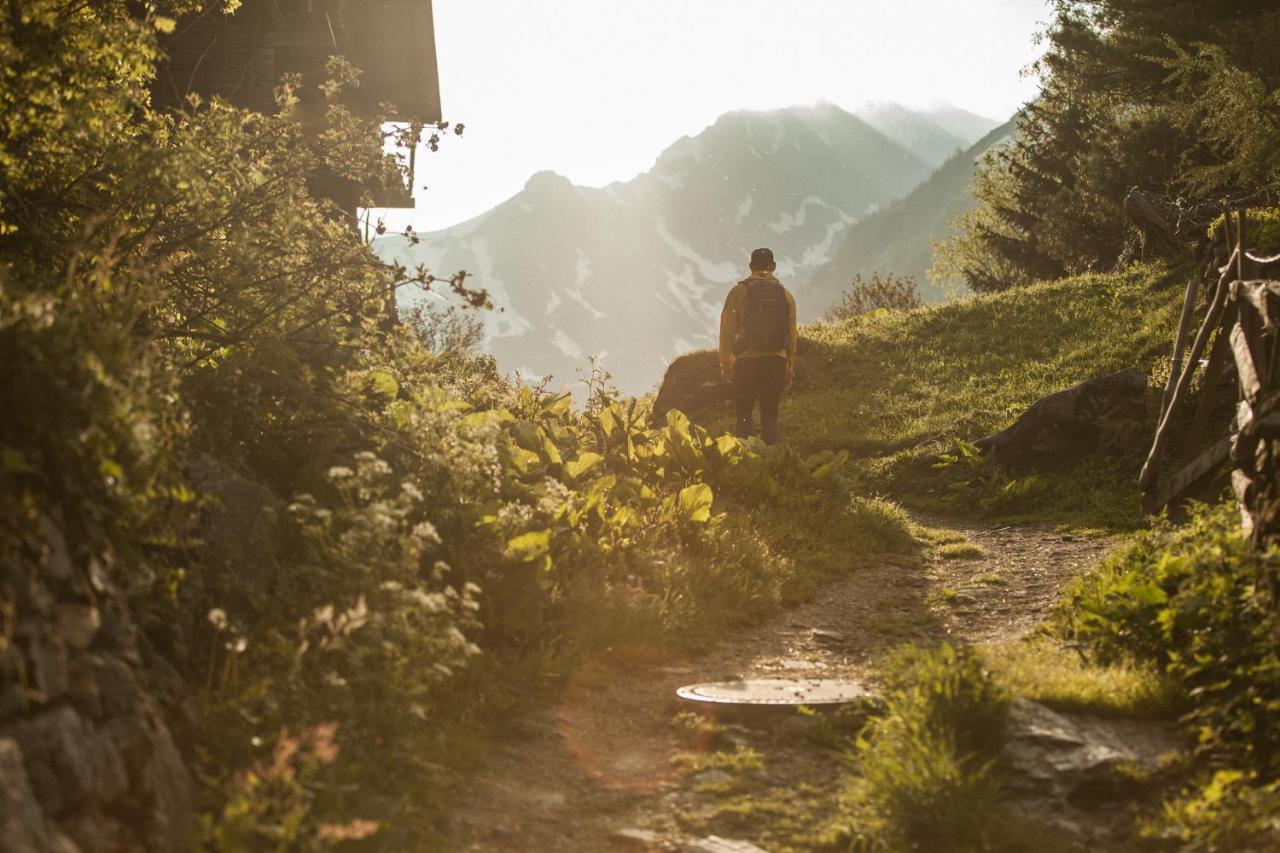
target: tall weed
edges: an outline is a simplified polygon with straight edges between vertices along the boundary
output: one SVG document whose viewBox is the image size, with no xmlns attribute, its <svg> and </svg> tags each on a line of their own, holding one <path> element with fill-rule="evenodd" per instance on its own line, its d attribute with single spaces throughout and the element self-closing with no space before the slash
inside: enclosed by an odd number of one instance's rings
<svg viewBox="0 0 1280 853">
<path fill-rule="evenodd" d="M 945 645 L 931 652 L 907 646 L 884 665 L 889 678 L 885 712 L 857 742 L 861 773 L 850 789 L 842 838 L 861 849 L 978 851 L 1021 850 L 1024 837 L 1001 805 L 1002 776 L 1000 759 L 1010 699 L 974 652 Z"/>
</svg>

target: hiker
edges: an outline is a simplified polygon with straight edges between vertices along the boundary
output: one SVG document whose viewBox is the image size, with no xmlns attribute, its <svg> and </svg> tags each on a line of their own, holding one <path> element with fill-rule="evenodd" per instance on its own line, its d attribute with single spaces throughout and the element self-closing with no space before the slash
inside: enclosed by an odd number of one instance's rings
<svg viewBox="0 0 1280 853">
<path fill-rule="evenodd" d="M 759 247 L 750 256 L 750 276 L 736 285 L 727 296 L 721 317 L 719 348 L 720 366 L 724 380 L 733 384 L 737 419 L 735 434 L 744 438 L 753 434 L 753 416 L 756 403 L 760 405 L 763 440 L 771 446 L 779 441 L 779 405 L 782 392 L 790 388 L 794 379 L 796 344 L 796 309 L 793 297 L 774 275 L 776 264 L 772 250 Z"/>
</svg>

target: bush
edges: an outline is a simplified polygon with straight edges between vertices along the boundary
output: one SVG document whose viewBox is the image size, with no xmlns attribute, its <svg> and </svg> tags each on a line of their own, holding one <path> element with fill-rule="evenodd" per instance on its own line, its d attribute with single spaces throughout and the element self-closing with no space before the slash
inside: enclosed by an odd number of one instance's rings
<svg viewBox="0 0 1280 853">
<path fill-rule="evenodd" d="M 30 280 L 17 282 L 0 272 L 0 412 L 0 515 L 13 522 L 0 525 L 0 552 L 6 565 L 36 567 L 47 545 L 45 523 L 61 530 L 75 559 L 98 560 L 117 567 L 113 580 L 133 595 L 142 611 L 165 607 L 188 556 L 186 537 L 196 495 L 183 484 L 180 471 L 188 424 L 185 414 L 171 405 L 177 387 L 130 329 L 146 307 L 135 290 L 119 287 L 114 278 L 115 257 L 80 256 L 81 271 L 43 290 Z"/>
<path fill-rule="evenodd" d="M 1213 853 L 1224 850 L 1238 850 L 1247 853 L 1260 853 L 1280 848 L 1280 825 L 1276 817 L 1280 812 L 1280 783 L 1259 784 L 1255 774 L 1227 769 L 1214 772 L 1203 787 L 1193 788 L 1167 803 L 1161 815 L 1145 822 L 1141 829 L 1142 836 L 1178 843 L 1178 850 L 1188 853 Z"/>
<path fill-rule="evenodd" d="M 1265 255 L 1272 255 L 1280 253 L 1280 208 L 1266 208 L 1246 211 L 1246 248 L 1251 251 Z M 1216 244 L 1225 241 L 1224 217 L 1220 214 L 1208 228 L 1208 237 L 1211 243 Z M 1236 221 L 1233 215 L 1231 227 L 1233 236 L 1236 228 Z M 1229 255 L 1235 244 L 1225 247 L 1225 253 Z"/>
<path fill-rule="evenodd" d="M 1280 778 L 1280 655 L 1275 645 L 1280 619 L 1259 591 L 1258 583 L 1276 557 L 1255 553 L 1241 531 L 1234 505 L 1226 503 L 1215 507 L 1199 506 L 1188 525 L 1178 528 L 1164 524 L 1137 536 L 1127 547 L 1105 560 L 1093 573 L 1077 583 L 1061 616 L 1067 635 L 1083 643 L 1105 662 L 1127 656 L 1154 664 L 1176 681 L 1191 703 L 1186 721 L 1194 727 L 1200 753 L 1217 762 L 1229 762 L 1256 772 L 1263 783 Z"/>
<path fill-rule="evenodd" d="M 860 274 L 855 275 L 848 289 L 844 291 L 839 302 L 827 311 L 823 318 L 829 322 L 837 322 L 854 318 L 877 310 L 904 311 L 922 307 L 924 303 L 917 293 L 917 283 L 913 276 L 898 276 L 891 273 L 883 277 L 878 273 L 873 273 L 871 280 L 866 282 Z"/>
</svg>

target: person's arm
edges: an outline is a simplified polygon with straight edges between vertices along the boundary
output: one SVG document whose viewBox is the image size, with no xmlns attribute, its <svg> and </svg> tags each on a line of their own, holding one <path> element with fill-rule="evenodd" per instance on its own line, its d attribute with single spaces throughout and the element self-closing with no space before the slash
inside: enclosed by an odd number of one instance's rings
<svg viewBox="0 0 1280 853">
<path fill-rule="evenodd" d="M 738 297 L 739 287 L 735 286 L 730 292 L 726 299 L 721 315 L 719 341 L 719 360 L 722 376 L 725 381 L 733 381 L 733 373 L 735 360 L 734 347 L 738 332 L 740 307 Z"/>
<path fill-rule="evenodd" d="M 789 324 L 786 351 L 786 377 L 785 386 L 788 390 L 793 383 L 795 374 L 797 342 L 797 312 L 794 298 L 788 290 L 787 295 L 789 318 Z"/>
</svg>

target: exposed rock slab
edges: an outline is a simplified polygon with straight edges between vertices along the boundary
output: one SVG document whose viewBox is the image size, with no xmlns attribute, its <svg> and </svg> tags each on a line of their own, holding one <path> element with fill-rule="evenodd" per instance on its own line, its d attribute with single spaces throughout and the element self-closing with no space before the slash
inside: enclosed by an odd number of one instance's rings
<svg viewBox="0 0 1280 853">
<path fill-rule="evenodd" d="M 1082 838 L 1101 837 L 1122 830 L 1127 808 L 1144 790 L 1144 780 L 1159 773 L 1162 757 L 1183 747 L 1172 723 L 1128 720 L 1108 720 L 1090 716 L 1060 713 L 1041 704 L 1019 699 L 1011 710 L 1006 754 L 1011 772 L 1010 795 L 1023 804 L 1026 812 L 1038 814 L 1048 822 Z"/>
</svg>

